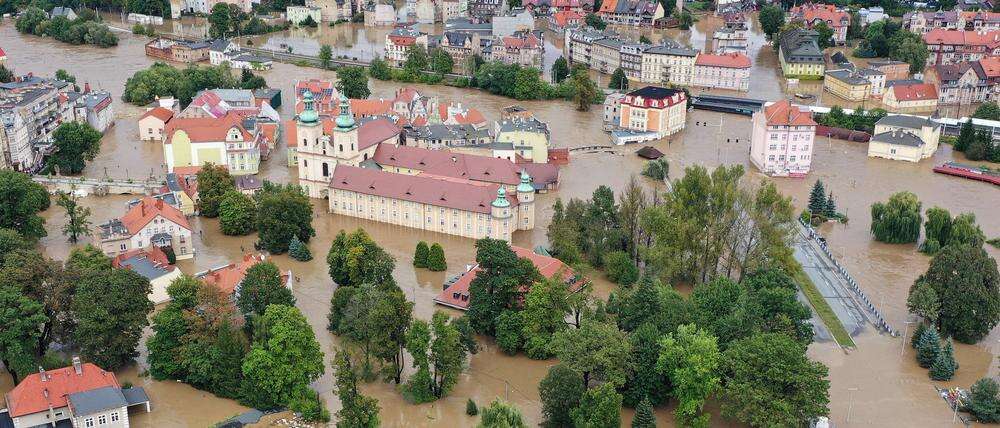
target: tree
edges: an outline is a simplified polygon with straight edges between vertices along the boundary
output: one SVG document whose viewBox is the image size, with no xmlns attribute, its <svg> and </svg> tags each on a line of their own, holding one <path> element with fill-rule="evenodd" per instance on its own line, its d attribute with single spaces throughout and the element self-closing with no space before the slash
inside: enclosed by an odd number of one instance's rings
<svg viewBox="0 0 1000 428">
<path fill-rule="evenodd" d="M 446 395 L 456 384 L 467 355 L 467 349 L 462 343 L 460 335 L 453 322 L 446 313 L 438 311 L 433 315 L 430 327 L 423 320 L 414 320 L 411 328 L 406 337 L 406 349 L 414 358 L 414 366 L 418 368 L 417 373 L 411 377 L 404 388 L 415 401 L 420 402 L 434 401 Z"/>
<path fill-rule="evenodd" d="M 330 421 L 330 416 L 329 411 L 325 408 L 325 404 L 316 391 L 308 388 L 303 388 L 295 392 L 288 404 L 288 409 L 300 415 L 304 422 L 316 422 L 325 423 Z M 339 425 L 354 427 L 370 426 L 375 427 L 378 425 L 376 420 L 374 425 Z M 369 417 L 369 414 L 365 414 L 364 417 Z M 377 418 L 377 406 L 375 412 Z M 346 416 L 346 418 L 351 418 L 351 416 Z M 343 419 L 337 423 L 342 423 Z M 362 421 L 353 421 L 360 423 Z M 370 423 L 372 421 L 364 421 Z"/>
<path fill-rule="evenodd" d="M 293 236 L 292 240 L 289 244 L 289 256 L 295 260 L 304 262 L 312 260 L 313 257 L 309 248 L 306 244 L 299 240 L 297 236 Z"/>
<path fill-rule="evenodd" d="M 949 380 L 953 377 L 957 367 L 953 352 L 953 348 L 950 342 L 947 342 L 939 354 L 930 368 L 929 375 L 932 380 L 939 381 L 945 381 Z"/>
<path fill-rule="evenodd" d="M 469 398 L 466 403 L 466 414 L 470 416 L 474 416 L 478 415 L 479 411 L 477 406 L 475 402 L 470 398 Z"/>
<path fill-rule="evenodd" d="M 631 367 L 630 361 L 631 345 L 624 334 L 614 324 L 586 318 L 579 328 L 561 331 L 554 335 L 552 345 L 560 361 L 582 375 L 584 386 L 589 388 L 592 379 L 606 382 L 615 386 L 622 386 Z"/>
<path fill-rule="evenodd" d="M 203 216 L 213 218 L 219 216 L 221 202 L 228 192 L 232 191 L 236 191 L 235 182 L 225 166 L 207 163 L 197 172 L 198 192 L 198 207 L 199 213 Z"/>
<path fill-rule="evenodd" d="M 236 291 L 237 296 L 236 303 L 242 314 L 247 317 L 263 315 L 268 306 L 274 305 L 295 306 L 295 299 L 291 292 L 282 282 L 280 269 L 272 262 L 267 261 L 256 263 L 247 270 L 243 279 L 238 285 Z"/>
<path fill-rule="evenodd" d="M 891 59 L 906 62 L 910 64 L 909 69 L 910 73 L 918 73 L 924 70 L 929 53 L 926 46 L 920 37 L 907 32 L 913 36 L 895 44 L 895 48 L 890 56 Z M 901 34 L 907 30 L 900 30 Z"/>
<path fill-rule="evenodd" d="M 585 17 L 585 24 L 590 27 L 591 27 L 597 30 L 604 30 L 607 25 L 600 16 L 593 13 L 588 13 Z"/>
<path fill-rule="evenodd" d="M 522 312 L 512 310 L 508 310 L 501 313 L 496 322 L 496 342 L 498 347 L 505 353 L 509 355 L 515 355 L 524 347 L 523 322 Z"/>
<path fill-rule="evenodd" d="M 371 92 L 368 86 L 368 79 L 366 71 L 363 67 L 344 67 L 336 71 L 339 79 L 338 86 L 338 90 L 345 96 L 352 99 L 364 99 L 368 98 Z"/>
<path fill-rule="evenodd" d="M 439 74 L 449 74 L 452 72 L 454 65 L 454 61 L 450 54 L 441 48 L 435 48 L 430 53 L 430 70 Z"/>
<path fill-rule="evenodd" d="M 785 22 L 785 13 L 780 7 L 773 5 L 769 5 L 761 8 L 758 17 L 758 21 L 762 30 L 769 40 L 775 41 L 777 36 Z"/>
<path fill-rule="evenodd" d="M 652 323 L 645 323 L 629 335 L 629 339 L 632 349 L 631 360 L 633 364 L 633 370 L 629 372 L 625 385 L 621 390 L 624 404 L 629 407 L 636 407 L 644 400 L 652 403 L 661 404 L 666 401 L 671 391 L 671 380 L 668 373 L 657 369 L 657 365 L 662 349 L 660 341 L 662 335 Z"/>
<path fill-rule="evenodd" d="M 350 234 L 340 231 L 332 243 L 327 256 L 327 262 L 331 279 L 340 287 L 347 287 L 365 284 L 381 284 L 393 282 L 392 273 L 395 266 L 395 259 L 374 242 L 363 229 L 359 228 Z"/>
<path fill-rule="evenodd" d="M 59 126 L 53 134 L 53 139 L 56 150 L 48 159 L 48 165 L 57 169 L 60 174 L 76 174 L 81 173 L 87 161 L 93 160 L 99 151 L 102 134 L 87 124 L 73 121 L 65 123 Z"/>
<path fill-rule="evenodd" d="M 0 83 L 9 83 L 15 80 L 15 75 L 13 71 L 2 64 L 0 64 Z"/>
<path fill-rule="evenodd" d="M 821 363 L 809 360 L 805 354 L 805 347 L 780 333 L 764 333 L 736 341 L 722 354 L 719 376 L 726 380 L 718 396 L 722 404 L 722 417 L 734 419 L 753 426 L 802 426 L 819 416 L 828 415 L 829 391 L 828 368 Z"/>
<path fill-rule="evenodd" d="M 975 382 L 970 389 L 971 393 L 969 408 L 970 413 L 980 422 L 985 423 L 995 423 L 1000 422 L 1000 387 L 995 379 L 989 377 L 985 377 Z"/>
<path fill-rule="evenodd" d="M 479 265 L 480 270 L 470 284 L 470 303 L 467 315 L 472 326 L 479 333 L 493 335 L 497 319 L 503 311 L 513 309 L 521 292 L 521 286 L 529 286 L 540 279 L 540 274 L 529 260 L 519 258 L 506 241 L 486 238 L 476 241 L 476 260 Z"/>
<path fill-rule="evenodd" d="M 209 26 L 209 37 L 216 39 L 224 39 L 232 35 L 239 26 L 240 20 L 240 10 L 234 6 L 232 7 L 226 3 L 217 3 L 212 8 L 208 17 Z"/>
<path fill-rule="evenodd" d="M 239 85 L 239 88 L 244 89 L 255 90 L 267 87 L 267 82 L 263 77 L 255 75 L 249 68 L 242 69 Z"/>
<path fill-rule="evenodd" d="M 870 230 L 875 240 L 887 243 L 909 243 L 916 242 L 919 237 L 921 221 L 921 205 L 916 196 L 910 192 L 904 191 L 893 194 L 887 203 L 878 202 L 872 205 L 871 210 L 872 221 Z"/>
<path fill-rule="evenodd" d="M 8 255 L 13 253 L 31 249 L 32 245 L 20 235 L 17 231 L 0 227 L 0 267 L 2 267 Z"/>
<path fill-rule="evenodd" d="M 982 104 L 977 108 L 972 116 L 974 118 L 984 119 L 989 120 L 1000 121 L 1000 104 L 994 101 L 990 101 Z"/>
<path fill-rule="evenodd" d="M 653 325 L 659 334 L 675 331 L 678 326 L 690 322 L 693 307 L 678 292 L 663 284 L 652 275 L 645 275 L 640 280 L 637 286 L 630 290 L 618 290 L 613 293 L 615 303 L 609 303 L 608 311 L 616 315 L 619 328 L 624 331 L 631 332 L 637 331 L 642 325 L 648 323 Z"/>
<path fill-rule="evenodd" d="M 429 62 L 427 52 L 424 47 L 414 44 L 407 49 L 406 56 L 403 66 L 404 70 L 408 73 L 415 76 L 420 74 L 427 69 Z"/>
<path fill-rule="evenodd" d="M 644 398 L 637 407 L 631 425 L 632 428 L 656 428 L 656 421 L 652 410 L 652 406 L 648 398 Z"/>
<path fill-rule="evenodd" d="M 150 280 L 131 270 L 113 269 L 102 274 L 84 276 L 76 285 L 76 292 L 72 302 L 72 311 L 77 323 L 74 333 L 74 343 L 80 348 L 81 356 L 107 370 L 115 370 L 122 367 L 138 355 L 137 347 L 143 330 L 149 323 L 147 316 L 153 310 L 153 305 L 147 297 L 151 291 Z"/>
<path fill-rule="evenodd" d="M 218 212 L 220 228 L 224 235 L 237 236 L 247 235 L 254 230 L 256 221 L 256 209 L 253 199 L 234 188 L 226 192 L 222 197 L 218 207 Z"/>
<path fill-rule="evenodd" d="M 950 245 L 945 247 L 934 256 L 926 273 L 920 276 L 909 291 L 911 295 L 919 291 L 921 283 L 926 283 L 936 292 L 940 305 L 940 312 L 937 323 L 942 333 L 964 343 L 974 343 L 984 338 L 1000 319 L 1000 277 L 998 273 L 996 261 L 981 248 L 977 248 L 966 245 Z"/>
<path fill-rule="evenodd" d="M 577 295 L 572 296 L 566 283 L 561 280 L 558 273 L 552 277 L 534 284 L 529 290 L 525 298 L 523 311 L 518 312 L 522 328 L 523 349 L 531 359 L 549 359 L 553 354 L 551 343 L 554 334 L 567 328 L 565 317 L 572 311 L 571 299 Z M 578 293 L 585 293 L 585 290 L 579 290 Z"/>
<path fill-rule="evenodd" d="M 948 243 L 950 236 L 952 224 L 952 219 L 949 211 L 939 207 L 934 207 L 927 210 L 927 219 L 924 224 L 925 236 L 925 242 L 920 246 L 920 251 L 930 254 L 934 254 L 944 245 Z"/>
<path fill-rule="evenodd" d="M 242 82 L 234 78 L 228 65 L 222 64 L 215 66 L 189 67 L 182 70 L 158 61 L 147 69 L 138 71 L 126 81 L 123 99 L 127 102 L 137 105 L 145 105 L 150 103 L 158 96 L 169 96 L 176 97 L 181 103 L 182 107 L 189 104 L 198 91 L 205 89 L 224 88 L 238 88 Z"/>
<path fill-rule="evenodd" d="M 476 428 L 528 428 L 519 409 L 505 402 L 497 397 L 489 406 L 483 409 L 480 422 Z"/>
<path fill-rule="evenodd" d="M 157 380 L 174 379 L 185 379 L 184 365 L 180 358 L 182 346 L 191 327 L 189 322 L 184 316 L 184 311 L 191 309 L 197 304 L 197 291 L 204 285 L 198 280 L 185 275 L 174 280 L 167 288 L 167 292 L 171 299 L 165 308 L 154 315 L 152 321 L 153 335 L 147 340 L 146 345 L 149 352 L 147 359 L 150 374 Z"/>
<path fill-rule="evenodd" d="M 936 291 L 931 285 L 925 282 L 915 283 L 907 299 L 907 306 L 910 312 L 919 316 L 935 325 L 940 313 L 941 304 Z"/>
<path fill-rule="evenodd" d="M 270 305 L 265 311 L 260 323 L 261 338 L 254 342 L 242 365 L 243 377 L 243 396 L 241 401 L 249 406 L 262 409 L 272 409 L 287 405 L 297 392 L 305 388 L 324 373 L 323 353 L 307 320 L 296 307 L 281 305 Z"/>
<path fill-rule="evenodd" d="M 444 271 L 447 269 L 447 265 L 443 249 L 439 243 L 433 243 L 430 248 L 427 259 L 427 268 L 431 271 Z"/>
<path fill-rule="evenodd" d="M 351 293 L 349 301 L 343 306 L 340 312 L 341 319 L 336 332 L 360 347 L 366 357 L 361 371 L 367 379 L 373 376 L 371 357 L 375 357 L 383 363 L 383 372 L 387 381 L 391 380 L 399 385 L 404 365 L 404 351 L 407 330 L 412 320 L 413 303 L 408 301 L 404 293 L 396 286 L 392 284 L 373 285 L 364 284 L 357 287 L 355 292 Z"/>
<path fill-rule="evenodd" d="M 560 57 L 556 59 L 551 68 L 551 76 L 552 82 L 557 84 L 560 83 L 564 80 L 570 75 L 570 71 L 567 60 L 564 56 L 560 56 Z"/>
<path fill-rule="evenodd" d="M 63 234 L 68 236 L 70 243 L 76 243 L 81 235 L 87 235 L 90 230 L 90 223 L 89 218 L 91 214 L 91 210 L 86 207 L 79 206 L 78 201 L 75 195 L 64 192 L 57 192 L 57 205 L 64 208 L 67 221 L 62 230 Z"/>
<path fill-rule="evenodd" d="M 576 427 L 613 428 L 621 426 L 621 415 L 622 397 L 615 389 L 614 385 L 607 383 L 586 391 L 580 401 L 580 405 L 571 411 L 572 418 Z"/>
<path fill-rule="evenodd" d="M 413 262 L 413 266 L 417 268 L 427 268 L 428 264 L 428 257 L 429 249 L 427 243 L 424 241 L 419 241 L 416 247 Z"/>
<path fill-rule="evenodd" d="M 332 57 L 332 49 L 329 45 L 325 44 L 321 46 L 318 56 L 320 63 L 322 68 L 329 69 L 331 65 Z"/>
<path fill-rule="evenodd" d="M 697 20 L 688 10 L 683 10 L 677 15 L 678 25 L 681 30 L 689 30 L 691 27 Z"/>
<path fill-rule="evenodd" d="M 719 377 L 715 374 L 719 364 L 720 355 L 715 338 L 705 331 L 699 329 L 693 324 L 681 325 L 676 333 L 669 333 L 660 342 L 661 351 L 656 366 L 659 372 L 667 375 L 674 390 L 674 395 L 678 397 L 679 403 L 675 415 L 679 425 L 690 426 L 708 426 L 709 415 L 702 413 L 704 402 L 719 386 Z"/>
<path fill-rule="evenodd" d="M 944 245 L 967 245 L 976 248 L 982 247 L 986 239 L 984 234 L 976 222 L 975 214 L 971 213 L 964 213 L 957 216 L 951 224 L 947 241 L 941 243 Z"/>
<path fill-rule="evenodd" d="M 916 349 L 923 334 L 926 329 L 930 328 L 924 323 L 920 322 L 915 329 L 911 337 L 910 343 L 912 348 Z"/>
<path fill-rule="evenodd" d="M 58 69 L 55 74 L 55 78 L 69 83 L 76 83 L 77 81 L 76 77 L 70 74 L 64 69 Z"/>
<path fill-rule="evenodd" d="M 624 91 L 628 89 L 628 80 L 622 68 L 618 67 L 620 68 L 615 69 L 613 73 L 609 82 L 608 88 L 620 91 Z"/>
<path fill-rule="evenodd" d="M 380 408 L 377 399 L 360 394 L 357 387 L 358 380 L 347 352 L 343 350 L 338 350 L 334 360 L 336 380 L 336 391 L 343 408 L 337 412 L 337 426 L 341 428 L 376 428 L 380 425 L 379 414 Z"/>
<path fill-rule="evenodd" d="M 11 375 L 14 384 L 18 383 L 21 378 L 35 370 L 34 347 L 41 334 L 40 326 L 47 321 L 42 305 L 26 296 L 15 286 L 2 285 L 0 289 L 0 322 L 4 327 L 0 332 L 0 360 Z"/>
<path fill-rule="evenodd" d="M 604 263 L 608 279 L 617 284 L 625 286 L 629 286 L 635 283 L 639 277 L 639 270 L 633 262 L 630 256 L 623 251 L 615 251 L 606 254 L 604 257 Z"/>
<path fill-rule="evenodd" d="M 808 205 L 809 212 L 815 215 L 824 215 L 826 204 L 826 195 L 823 183 L 819 180 L 817 180 L 814 185 L 810 193 Z"/>
<path fill-rule="evenodd" d="M 542 426 L 549 428 L 571 426 L 572 422 L 571 411 L 578 406 L 586 389 L 582 383 L 582 376 L 564 364 L 558 364 L 551 367 L 546 375 L 539 384 L 539 391 L 544 419 Z"/>
<path fill-rule="evenodd" d="M 960 133 L 953 146 L 955 151 L 963 152 L 976 140 L 976 133 L 971 120 L 966 120 L 962 125 L 960 129 Z"/>
<path fill-rule="evenodd" d="M 379 80 L 391 80 L 391 71 L 387 63 L 383 59 L 379 58 L 374 58 L 369 67 L 369 72 L 372 77 Z"/>
<path fill-rule="evenodd" d="M 834 31 L 824 22 L 820 22 L 815 25 L 811 28 L 819 34 L 818 41 L 818 45 L 821 50 L 824 50 L 834 45 L 834 39 L 833 41 Z"/>
<path fill-rule="evenodd" d="M 922 333 L 917 345 L 917 351 L 916 358 L 920 367 L 928 368 L 936 361 L 941 351 L 940 344 L 940 337 L 934 328 L 928 328 Z"/>
<path fill-rule="evenodd" d="M 576 66 L 573 71 L 571 78 L 574 91 L 573 100 L 577 107 L 577 111 L 589 111 L 591 105 L 596 98 L 600 96 L 600 91 L 590 77 L 586 68 L 582 66 Z"/>
<path fill-rule="evenodd" d="M 311 202 L 308 197 L 297 184 L 275 185 L 265 182 L 264 188 L 257 196 L 257 226 L 260 247 L 274 254 L 284 253 L 293 237 L 297 238 L 306 243 L 316 234 L 311 224 L 313 213 Z"/>
</svg>

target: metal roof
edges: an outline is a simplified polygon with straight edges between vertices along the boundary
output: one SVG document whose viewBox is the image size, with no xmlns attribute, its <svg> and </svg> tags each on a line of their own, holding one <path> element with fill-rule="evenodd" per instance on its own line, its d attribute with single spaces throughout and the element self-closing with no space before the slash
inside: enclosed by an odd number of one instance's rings
<svg viewBox="0 0 1000 428">
<path fill-rule="evenodd" d="M 121 389 L 113 386 L 106 386 L 96 389 L 70 394 L 68 400 L 75 415 L 80 416 L 93 414 L 107 410 L 117 408 L 126 407 L 128 403 L 123 394 Z"/>
</svg>

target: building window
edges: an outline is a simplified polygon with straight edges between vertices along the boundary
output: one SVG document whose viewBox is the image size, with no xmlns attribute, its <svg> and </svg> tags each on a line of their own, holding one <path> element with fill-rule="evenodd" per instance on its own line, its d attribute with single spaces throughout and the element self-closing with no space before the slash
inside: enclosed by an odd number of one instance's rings
<svg viewBox="0 0 1000 428">
<path fill-rule="evenodd" d="M 121 243 L 123 244 L 120 244 L 120 249 L 121 251 L 125 251 L 127 249 L 127 245 L 125 243 Z"/>
<path fill-rule="evenodd" d="M 103 425 L 107 424 L 107 419 L 106 415 L 99 415 L 97 420 L 99 425 Z"/>
<path fill-rule="evenodd" d="M 94 419 L 92 418 L 86 418 L 84 422 L 85 427 L 89 428 L 94 427 Z"/>
</svg>

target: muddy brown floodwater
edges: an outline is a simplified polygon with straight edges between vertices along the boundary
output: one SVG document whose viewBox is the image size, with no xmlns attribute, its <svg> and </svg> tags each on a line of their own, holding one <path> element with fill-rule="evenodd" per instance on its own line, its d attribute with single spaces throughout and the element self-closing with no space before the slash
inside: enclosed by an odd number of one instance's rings
<svg viewBox="0 0 1000 428">
<path fill-rule="evenodd" d="M 963 157 L 944 145 L 933 158 L 916 164 L 867 158 L 865 145 L 822 139 L 815 146 L 813 169 L 808 179 L 773 179 L 779 188 L 802 209 L 814 180 L 822 179 L 851 220 L 848 225 L 825 225 L 821 229 L 838 259 L 845 265 L 895 328 L 902 329 L 906 318 L 905 297 L 910 284 L 927 266 L 929 258 L 917 252 L 914 245 L 887 245 L 870 241 L 868 206 L 904 189 L 916 193 L 926 207 L 943 206 L 954 212 L 973 212 L 988 237 L 1000 236 L 999 193 L 987 184 L 936 175 L 931 170 L 934 164 Z M 996 331 L 978 345 L 957 345 L 956 354 L 961 366 L 953 382 L 931 382 L 900 339 L 879 335 L 869 328 L 856 338 L 858 349 L 846 353 L 830 342 L 811 345 L 809 355 L 830 366 L 831 419 L 838 426 L 950 426 L 952 415 L 931 386 L 967 386 L 984 375 L 997 375 L 993 360 L 1000 338 Z M 314 224 L 318 235 L 309 245 L 316 258 L 308 263 L 295 262 L 282 255 L 275 258 L 281 268 L 294 270 L 296 303 L 307 317 L 329 357 L 338 340 L 324 329 L 333 289 L 323 258 L 336 231 L 363 227 L 398 260 L 395 277 L 415 305 L 416 316 L 427 319 L 437 309 L 432 302 L 446 276 L 461 272 L 474 258 L 473 240 L 330 215 L 317 203 Z M 9 65 L 19 72 L 52 75 L 60 67 L 77 76 L 78 81 L 113 92 L 118 124 L 103 138 L 101 154 L 85 168 L 84 175 L 140 178 L 165 172 L 160 145 L 138 141 L 135 121 L 142 109 L 119 101 L 126 79 L 153 62 L 142 53 L 146 38 L 122 34 L 119 47 L 108 49 L 65 45 L 51 40 L 18 34 L 9 20 L 0 26 Z M 464 415 L 464 402 L 469 397 L 484 405 L 495 397 L 505 397 L 522 409 L 532 425 L 541 419 L 537 383 L 554 362 L 502 355 L 490 341 L 484 340 L 484 349 L 470 360 L 469 368 L 449 397 L 436 403 L 415 406 L 404 402 L 392 385 L 374 382 L 363 389 L 379 399 L 385 426 L 474 426 L 475 420 Z M 749 120 L 744 117 L 692 110 L 686 131 L 654 145 L 669 158 L 674 179 L 690 165 L 743 164 L 753 179 L 765 179 L 748 165 Z M 563 171 L 560 190 L 539 196 L 538 228 L 515 234 L 513 243 L 528 247 L 546 243 L 545 228 L 551 217 L 551 203 L 557 198 L 586 198 L 598 184 L 618 190 L 643 167 L 630 145 L 607 153 L 577 154 Z M 174 382 L 160 382 L 138 377 L 145 355 L 137 366 L 123 370 L 119 376 L 147 389 L 153 401 L 153 413 L 135 415 L 135 426 L 206 426 L 245 410 L 237 404 Z M 549 124 L 556 148 L 607 144 L 609 140 L 601 130 L 601 108 L 577 113 L 568 102 L 519 102 Z M 192 273 L 236 260 L 256 238 L 221 236 L 216 220 L 194 218 L 197 257 L 178 263 L 183 272 Z M 804 90 L 787 88 L 775 69 L 776 56 L 756 30 L 750 47 L 754 58 L 752 97 L 773 99 Z M 500 108 L 515 102 L 473 90 L 412 84 L 419 92 L 475 106 L 491 120 L 498 118 Z M 333 72 L 276 63 L 274 69 L 263 74 L 271 85 L 283 91 L 282 117 L 290 117 L 293 81 L 313 77 L 334 79 Z M 412 250 L 419 239 L 443 244 L 449 264 L 447 274 L 418 271 L 411 267 Z M 49 235 L 40 242 L 50 258 L 65 259 L 71 248 L 59 231 L 65 221 L 58 207 L 44 212 Z M 354 27 L 320 28 L 326 43 L 381 46 L 384 29 L 362 34 Z M 95 224 L 122 213 L 129 196 L 85 197 L 81 203 L 92 209 Z M 297 173 L 284 165 L 284 145 L 261 168 L 264 179 L 289 182 Z M 671 30 L 670 35 L 700 48 L 720 21 L 707 16 L 689 34 Z M 314 385 L 335 412 L 339 405 L 332 391 L 334 381 L 328 370 Z M 372 82 L 372 97 L 391 97 L 401 85 L 393 82 Z M 673 426 L 671 408 L 659 408 L 656 415 L 661 425 Z M 606 297 L 613 287 L 601 277 L 595 278 L 597 294 Z M 718 416 L 717 404 L 710 403 L 714 426 L 732 426 Z M 0 393 L 11 388 L 9 377 L 0 375 Z M 196 23 L 170 25 L 193 32 L 199 31 Z M 623 426 L 631 422 L 631 410 L 623 411 Z M 694 126 L 695 120 L 721 126 Z M 995 258 L 1000 252 L 988 249 Z"/>
</svg>

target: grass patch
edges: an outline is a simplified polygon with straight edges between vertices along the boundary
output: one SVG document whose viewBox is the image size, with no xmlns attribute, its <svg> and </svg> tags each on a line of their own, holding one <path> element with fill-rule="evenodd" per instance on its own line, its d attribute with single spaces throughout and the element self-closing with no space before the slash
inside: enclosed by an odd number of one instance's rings
<svg viewBox="0 0 1000 428">
<path fill-rule="evenodd" d="M 811 280 L 799 265 L 793 275 L 793 279 L 798 283 L 801 290 L 817 315 L 821 319 L 841 347 L 856 347 L 850 335 L 842 324 L 837 316 Z"/>
</svg>

